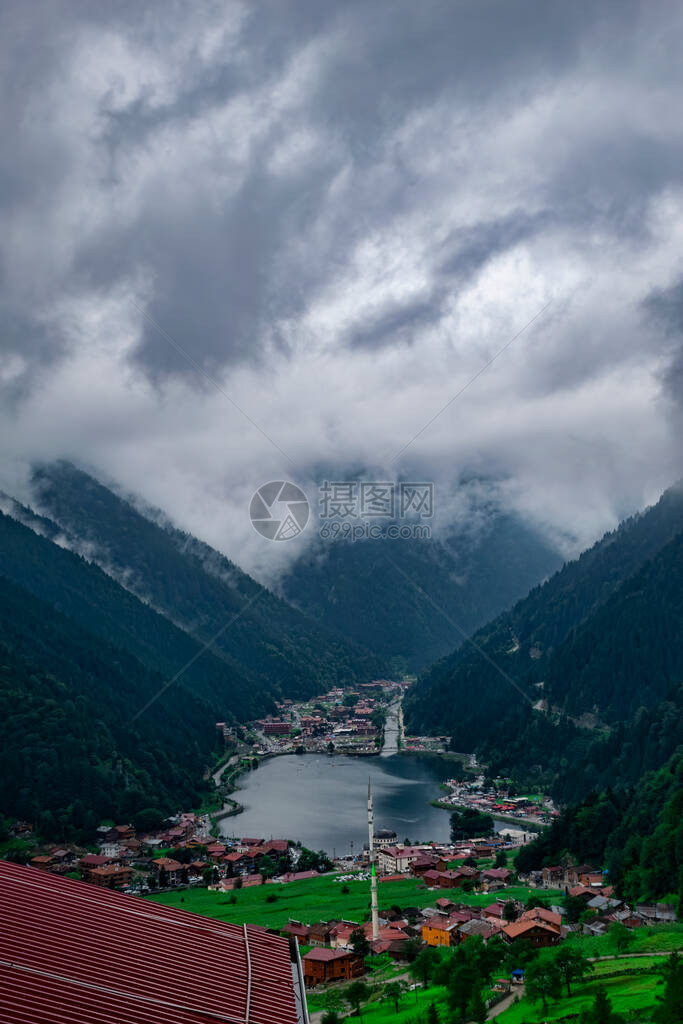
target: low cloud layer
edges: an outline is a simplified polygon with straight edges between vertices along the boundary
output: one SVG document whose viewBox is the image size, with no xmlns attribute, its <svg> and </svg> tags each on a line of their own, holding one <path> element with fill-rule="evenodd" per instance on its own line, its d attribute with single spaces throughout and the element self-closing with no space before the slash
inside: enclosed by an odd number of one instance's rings
<svg viewBox="0 0 683 1024">
<path fill-rule="evenodd" d="M 253 571 L 268 576 L 306 540 L 270 546 L 251 531 L 248 499 L 261 482 L 288 476 L 312 490 L 320 473 L 372 470 L 436 480 L 444 522 L 459 515 L 458 483 L 466 478 L 543 528 L 568 551 L 583 545 L 681 476 L 683 165 L 680 113 L 683 12 L 678 4 L 392 3 L 55 3 L 5 3 L 0 17 L 3 148 L 0 156 L 0 382 L 5 489 L 21 490 L 27 464 L 33 459 L 71 458 L 140 495 Z"/>
</svg>

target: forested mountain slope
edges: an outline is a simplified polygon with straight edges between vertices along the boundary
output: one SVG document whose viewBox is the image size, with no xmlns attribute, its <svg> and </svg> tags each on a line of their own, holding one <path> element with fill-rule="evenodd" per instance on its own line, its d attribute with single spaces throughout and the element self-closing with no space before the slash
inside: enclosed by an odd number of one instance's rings
<svg viewBox="0 0 683 1024">
<path fill-rule="evenodd" d="M 215 720 L 218 706 L 197 697 L 180 681 L 136 719 L 136 712 L 163 687 L 166 679 L 121 648 L 88 632 L 66 615 L 0 575 L 0 808 L 6 816 L 32 821 L 44 836 L 63 839 L 90 838 L 101 818 L 127 819 L 144 808 L 155 807 L 167 813 L 199 803 L 203 773 L 216 743 Z"/>
<path fill-rule="evenodd" d="M 328 540 L 310 548 L 290 568 L 281 581 L 283 595 L 311 617 L 343 633 L 388 658 L 396 655 L 407 669 L 419 671 L 461 643 L 462 635 L 453 623 L 470 633 L 502 610 L 559 567 L 562 559 L 536 532 L 515 517 L 490 511 L 476 531 L 460 530 L 444 541 L 413 538 L 397 540 Z"/>
<path fill-rule="evenodd" d="M 680 489 L 671 489 L 654 508 L 629 521 L 473 638 L 491 661 L 469 644 L 438 664 L 419 681 L 406 704 L 408 728 L 452 733 L 455 749 L 475 749 L 493 770 L 511 770 L 517 778 L 553 784 L 560 799 L 577 798 L 598 782 L 618 782 L 620 753 L 614 749 L 614 733 L 633 724 L 652 733 L 641 768 L 658 767 L 680 740 L 680 684 L 683 679 L 683 502 Z M 566 770 L 577 762 L 582 765 L 581 773 Z"/>
<path fill-rule="evenodd" d="M 222 630 L 211 649 L 230 664 L 261 693 L 292 697 L 307 697 L 332 685 L 365 681 L 384 671 L 385 665 L 375 656 L 314 623 L 239 569 L 228 559 L 180 531 L 158 525 L 100 483 L 66 462 L 37 470 L 34 483 L 40 509 L 56 522 L 77 549 L 86 548 L 90 557 L 119 582 L 194 637 L 206 641 Z"/>
<path fill-rule="evenodd" d="M 625 788 L 590 795 L 580 803 L 569 807 L 552 826 L 518 854 L 516 863 L 519 870 L 526 871 L 559 862 L 567 854 L 582 863 L 602 865 L 609 871 L 609 880 L 629 900 L 654 900 L 683 894 L 683 752 L 679 750 L 661 768 L 644 776 L 635 789 Z"/>
<path fill-rule="evenodd" d="M 202 649 L 202 644 L 122 587 L 98 567 L 72 552 L 59 546 L 12 517 L 0 512 L 0 574 L 17 584 L 91 634 L 132 655 L 149 668 L 170 679 Z M 248 719 L 273 698 L 264 687 L 260 693 L 240 672 L 239 667 L 207 650 L 183 672 L 184 685 L 211 701 L 221 718 Z M 43 520 L 36 524 L 48 535 L 59 536 L 56 526 Z M 14 510 L 26 522 L 32 522 L 29 510 Z"/>
</svg>

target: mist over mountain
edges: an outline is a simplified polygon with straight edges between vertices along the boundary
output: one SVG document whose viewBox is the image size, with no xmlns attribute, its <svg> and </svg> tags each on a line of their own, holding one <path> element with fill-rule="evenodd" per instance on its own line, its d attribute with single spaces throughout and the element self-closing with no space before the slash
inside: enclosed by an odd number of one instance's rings
<svg viewBox="0 0 683 1024">
<path fill-rule="evenodd" d="M 561 565 L 561 557 L 540 534 L 515 517 L 493 512 L 474 531 L 455 526 L 443 539 L 367 540 L 327 540 L 311 546 L 285 571 L 279 583 L 283 596 L 311 617 L 376 651 L 382 657 L 396 659 L 396 665 L 414 671 L 423 669 L 463 642 L 463 638 L 510 604 Z"/>
<path fill-rule="evenodd" d="M 209 643 L 219 655 L 240 666 L 244 675 L 273 693 L 308 696 L 327 686 L 364 679 L 381 669 L 382 661 L 307 621 L 304 616 L 256 582 L 226 558 L 214 551 L 211 571 L 207 571 L 207 549 L 167 524 L 161 527 L 91 477 L 66 462 L 35 470 L 34 486 L 42 511 L 46 510 L 78 550 L 84 544 L 92 559 L 127 589 L 202 642 Z"/>
<path fill-rule="evenodd" d="M 680 9 L 675 3 L 592 5 L 464 4 L 318 4 L 219 5 L 202 0 L 190 10 L 165 5 L 38 3 L 7 0 L 0 12 L 0 36 L 8 45 L 0 76 L 6 111 L 0 169 L 0 205 L 7 220 L 0 241 L 0 447 L 0 487 L 26 501 L 19 484 L 32 464 L 67 458 L 166 512 L 179 527 L 229 555 L 258 580 L 269 583 L 307 552 L 310 535 L 277 548 L 262 545 L 245 512 L 258 486 L 284 477 L 313 490 L 319 464 L 371 466 L 434 481 L 446 495 L 468 476 L 504 481 L 501 512 L 569 541 L 574 555 L 654 497 L 681 472 L 681 144 L 678 122 Z"/>
<path fill-rule="evenodd" d="M 3 494 L 0 515 L 0 702 L 1 708 L 0 805 L 3 814 L 34 821 L 44 834 L 59 839 L 89 838 L 101 818 L 129 817 L 147 806 L 168 814 L 200 803 L 206 790 L 205 772 L 217 753 L 216 721 L 239 723 L 275 710 L 275 700 L 310 696 L 334 686 L 368 681 L 383 671 L 383 660 L 313 623 L 199 541 L 151 522 L 113 493 L 73 467 L 62 464 L 37 474 L 42 499 L 59 513 L 59 523 Z"/>
</svg>

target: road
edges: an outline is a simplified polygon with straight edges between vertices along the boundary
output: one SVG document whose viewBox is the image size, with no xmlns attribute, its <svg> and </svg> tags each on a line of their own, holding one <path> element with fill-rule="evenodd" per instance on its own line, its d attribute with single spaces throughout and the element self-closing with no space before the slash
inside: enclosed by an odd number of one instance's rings
<svg viewBox="0 0 683 1024">
<path fill-rule="evenodd" d="M 489 1010 L 487 1014 L 487 1020 L 493 1019 L 510 1007 L 517 998 L 523 997 L 525 989 L 524 984 L 514 986 L 509 995 L 504 998 Z"/>
<path fill-rule="evenodd" d="M 399 726 L 400 728 L 399 718 L 401 711 L 401 700 L 389 704 L 387 708 L 387 715 L 384 730 L 384 744 L 381 753 L 381 757 L 389 757 L 398 752 Z"/>
</svg>

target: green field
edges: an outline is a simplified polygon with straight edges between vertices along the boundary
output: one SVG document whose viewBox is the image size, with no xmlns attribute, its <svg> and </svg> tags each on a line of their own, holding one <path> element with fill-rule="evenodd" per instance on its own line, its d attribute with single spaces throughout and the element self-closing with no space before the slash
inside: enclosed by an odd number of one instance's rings
<svg viewBox="0 0 683 1024">
<path fill-rule="evenodd" d="M 577 1015 L 592 1003 L 595 992 L 597 979 L 576 986 L 571 997 L 564 997 L 557 1002 L 549 1005 L 548 1011 L 544 1013 L 540 1003 L 533 1004 L 525 998 L 502 1013 L 497 1019 L 501 1024 L 531 1024 L 535 1022 L 560 1020 L 571 1015 Z M 655 1005 L 657 994 L 661 994 L 660 973 L 655 972 L 648 974 L 630 974 L 599 980 L 611 1000 L 613 1011 L 626 1015 L 630 1011 L 649 1009 Z"/>
<path fill-rule="evenodd" d="M 627 953 L 618 957 L 613 956 L 609 935 L 597 938 L 577 937 L 567 941 L 576 942 L 589 957 L 610 957 L 594 962 L 594 971 L 583 984 L 575 986 L 571 997 L 564 997 L 556 1003 L 550 1005 L 548 1011 L 544 1014 L 540 1003 L 532 1003 L 525 998 L 505 1011 L 497 1018 L 501 1024 L 533 1024 L 540 1021 L 555 1021 L 577 1014 L 592 1002 L 597 984 L 602 985 L 612 1001 L 613 1010 L 625 1015 L 632 1011 L 646 1010 L 654 1006 L 656 995 L 661 994 L 661 973 L 666 961 L 666 955 L 630 955 L 660 951 L 668 955 L 671 951 L 683 949 L 683 924 L 663 924 L 653 927 L 636 930 L 634 939 Z M 540 956 L 553 958 L 554 951 L 546 950 Z"/>
<path fill-rule="evenodd" d="M 446 1003 L 446 989 L 439 987 L 431 987 L 425 990 L 419 988 L 411 992 L 407 992 L 399 1003 L 398 1013 L 395 1012 L 394 1004 L 384 1000 L 367 1004 L 362 1010 L 363 1024 L 407 1024 L 426 1012 L 430 1002 L 434 1002 L 439 1010 Z M 358 1017 L 351 1017 L 350 1021 L 359 1021 Z M 441 1012 L 441 1018 L 445 1019 L 445 1013 Z"/>
<path fill-rule="evenodd" d="M 650 927 L 639 928 L 634 931 L 634 938 L 627 951 L 631 953 L 666 952 L 683 949 L 683 923 L 667 923 Z M 582 936 L 571 937 L 569 941 L 579 943 L 582 950 L 590 957 L 598 957 L 612 955 L 615 951 L 611 946 L 609 936 L 594 937 Z"/>
<path fill-rule="evenodd" d="M 347 881 L 348 894 L 342 892 L 343 885 L 331 875 L 282 885 L 271 884 L 237 890 L 232 904 L 230 893 L 211 892 L 204 888 L 186 889 L 153 895 L 149 899 L 199 914 L 239 924 L 252 923 L 278 929 L 292 919 L 310 924 L 321 920 L 338 919 L 361 921 L 369 917 L 370 889 L 368 881 Z M 399 881 L 380 883 L 378 887 L 380 910 L 393 906 L 433 906 L 439 896 L 448 896 L 454 900 L 476 906 L 485 906 L 494 901 L 496 894 L 463 893 L 459 890 L 429 891 L 413 878 Z M 516 886 L 498 892 L 507 898 L 527 900 L 530 892 L 538 891 Z M 543 898 L 558 897 L 560 892 L 544 889 Z M 266 902 L 272 896 L 277 898 L 272 902 Z"/>
<path fill-rule="evenodd" d="M 613 958 L 597 961 L 594 964 L 594 971 L 591 975 L 591 979 L 598 978 L 602 976 L 609 975 L 620 969 L 624 964 L 629 968 L 635 971 L 659 970 L 665 962 L 667 954 L 659 954 L 661 955 L 643 956 L 637 956 Z"/>
<path fill-rule="evenodd" d="M 362 1014 L 363 1024 L 384 1024 L 388 1022 L 395 1024 L 407 1024 L 424 1014 L 432 1001 L 441 1012 L 446 1003 L 447 991 L 444 987 L 432 986 L 426 989 L 419 987 L 412 991 L 407 991 L 399 1001 L 398 1015 L 395 1011 L 394 1004 L 383 998 L 381 994 L 383 985 L 376 986 L 377 998 L 362 1006 Z M 325 1009 L 324 996 L 308 992 L 307 999 L 309 1012 L 314 1013 Z M 350 1024 L 360 1021 L 356 1016 L 346 1016 L 351 1012 L 348 1008 L 342 1012 Z M 441 1019 L 446 1020 L 445 1009 L 441 1014 Z"/>
</svg>

